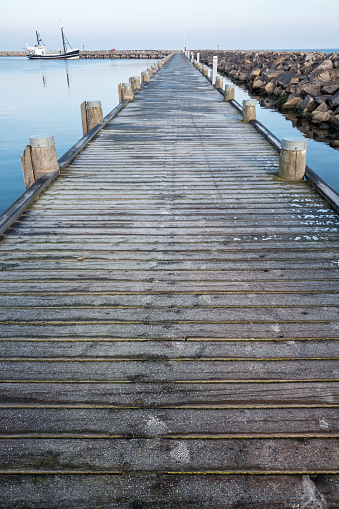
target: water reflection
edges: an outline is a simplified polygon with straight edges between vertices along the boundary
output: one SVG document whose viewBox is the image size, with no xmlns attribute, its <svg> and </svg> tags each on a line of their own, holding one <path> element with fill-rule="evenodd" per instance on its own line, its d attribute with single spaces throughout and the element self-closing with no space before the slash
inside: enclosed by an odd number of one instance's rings
<svg viewBox="0 0 339 509">
<path fill-rule="evenodd" d="M 325 143 L 335 149 L 339 150 L 338 135 L 329 125 L 325 123 L 320 126 L 315 125 L 295 111 L 280 111 L 276 106 L 273 99 L 267 97 L 263 98 L 263 97 L 252 93 L 251 96 L 259 102 L 260 106 L 265 108 L 282 114 L 285 118 L 291 122 L 293 127 L 296 128 L 308 138 L 316 141 Z"/>
<path fill-rule="evenodd" d="M 66 62 L 64 61 L 60 61 L 60 65 L 65 64 L 65 72 L 66 78 L 67 88 L 70 89 L 70 75 L 68 67 Z M 42 79 L 43 87 L 46 88 L 47 86 L 47 79 L 46 70 L 45 68 L 42 72 Z"/>
</svg>

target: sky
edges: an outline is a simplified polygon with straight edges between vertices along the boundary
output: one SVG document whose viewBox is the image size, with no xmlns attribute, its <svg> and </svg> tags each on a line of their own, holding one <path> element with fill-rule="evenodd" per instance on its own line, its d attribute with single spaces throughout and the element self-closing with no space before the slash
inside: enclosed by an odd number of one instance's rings
<svg viewBox="0 0 339 509">
<path fill-rule="evenodd" d="M 118 0 L 56 0 L 52 2 L 45 0 L 0 0 L 0 50 L 19 50 L 25 48 L 26 43 L 35 45 L 35 28 L 38 27 L 45 44 L 50 50 L 61 46 L 59 27 L 59 20 L 62 20 L 67 37 L 74 48 L 91 50 L 108 49 L 183 49 L 185 36 L 188 49 L 219 49 L 282 49 L 339 48 L 339 0 Z"/>
</svg>

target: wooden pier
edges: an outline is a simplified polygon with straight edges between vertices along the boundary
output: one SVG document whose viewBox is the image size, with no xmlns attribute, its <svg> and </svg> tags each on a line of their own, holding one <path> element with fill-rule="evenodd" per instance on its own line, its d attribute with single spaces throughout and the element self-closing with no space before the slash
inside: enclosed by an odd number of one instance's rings
<svg viewBox="0 0 339 509">
<path fill-rule="evenodd" d="M 279 153 L 251 124 L 243 123 L 239 112 L 180 54 L 175 54 L 123 109 L 109 122 L 76 158 L 4 234 L 0 243 L 1 365 L 0 443 L 1 473 L 0 508 L 211 509 L 339 508 L 339 403 L 338 324 L 339 216 L 306 180 L 295 184 L 277 179 Z"/>
</svg>

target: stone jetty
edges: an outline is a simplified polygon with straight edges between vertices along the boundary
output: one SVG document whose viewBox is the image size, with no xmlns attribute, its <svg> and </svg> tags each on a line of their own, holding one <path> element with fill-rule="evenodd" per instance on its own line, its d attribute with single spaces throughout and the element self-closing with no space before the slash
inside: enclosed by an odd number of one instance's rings
<svg viewBox="0 0 339 509">
<path fill-rule="evenodd" d="M 93 59 L 161 59 L 173 53 L 173 50 L 104 50 L 100 51 L 88 51 L 80 52 L 80 58 Z"/>
<path fill-rule="evenodd" d="M 80 53 L 80 58 L 91 59 L 161 59 L 173 53 L 173 51 L 169 50 L 118 50 L 112 49 L 110 50 L 104 50 L 82 51 Z M 0 51 L 0 57 L 9 57 L 26 56 L 26 51 Z"/>
<path fill-rule="evenodd" d="M 298 51 L 244 51 L 240 50 L 232 51 L 212 51 L 200 50 L 201 62 L 210 66 L 214 55 L 218 55 L 218 72 L 228 77 L 233 81 L 244 83 L 252 93 L 269 96 L 278 107 L 283 110 L 296 110 L 300 116 L 311 121 L 312 125 L 319 126 L 323 129 L 332 128 L 339 132 L 339 53 L 308 52 Z"/>
</svg>

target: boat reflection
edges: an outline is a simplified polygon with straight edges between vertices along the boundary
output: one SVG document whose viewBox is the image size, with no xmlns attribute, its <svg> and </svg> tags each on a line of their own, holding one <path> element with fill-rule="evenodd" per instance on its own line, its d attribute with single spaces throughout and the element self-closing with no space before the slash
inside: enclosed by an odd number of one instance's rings
<svg viewBox="0 0 339 509">
<path fill-rule="evenodd" d="M 72 88 L 70 86 L 70 75 L 69 70 L 66 63 L 65 64 L 65 70 L 67 87 L 68 89 Z M 47 86 L 47 77 L 46 68 L 44 68 L 44 70 L 42 72 L 42 79 L 43 87 L 46 88 Z"/>
</svg>

